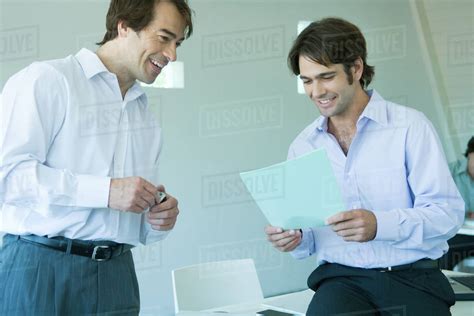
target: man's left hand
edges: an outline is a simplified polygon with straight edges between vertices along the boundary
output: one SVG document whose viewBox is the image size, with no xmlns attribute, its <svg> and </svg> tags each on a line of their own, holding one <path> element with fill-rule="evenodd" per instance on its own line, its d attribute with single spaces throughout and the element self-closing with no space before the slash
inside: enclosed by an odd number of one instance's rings
<svg viewBox="0 0 474 316">
<path fill-rule="evenodd" d="M 149 211 L 146 215 L 146 218 L 149 224 L 150 223 L 152 228 L 159 231 L 168 231 L 172 229 L 175 225 L 179 212 L 177 199 L 172 196 L 168 193 L 166 193 L 166 199 L 162 202 L 151 207 Z"/>
<path fill-rule="evenodd" d="M 328 218 L 326 222 L 331 225 L 333 230 L 346 241 L 351 241 L 364 242 L 372 240 L 375 238 L 377 230 L 377 221 L 375 215 L 371 211 L 363 209 L 355 209 L 353 210 L 341 212 Z"/>
</svg>

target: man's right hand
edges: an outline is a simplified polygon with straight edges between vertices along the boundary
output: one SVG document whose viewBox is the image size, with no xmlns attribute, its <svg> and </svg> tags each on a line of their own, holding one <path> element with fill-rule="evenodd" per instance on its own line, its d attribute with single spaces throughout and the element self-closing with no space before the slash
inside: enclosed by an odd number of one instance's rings
<svg viewBox="0 0 474 316">
<path fill-rule="evenodd" d="M 109 201 L 108 207 L 124 211 L 130 211 L 136 213 L 141 213 L 148 208 L 156 204 L 155 199 L 157 191 L 158 193 L 157 187 L 140 177 L 128 177 L 126 178 L 120 178 L 112 179 L 110 184 Z"/>
<path fill-rule="evenodd" d="M 270 225 L 265 228 L 265 232 L 267 235 L 267 240 L 271 242 L 274 247 L 283 252 L 288 252 L 293 250 L 298 247 L 302 239 L 302 235 L 300 229 L 294 230 L 286 230 L 286 231 L 279 227 L 275 227 Z"/>
</svg>

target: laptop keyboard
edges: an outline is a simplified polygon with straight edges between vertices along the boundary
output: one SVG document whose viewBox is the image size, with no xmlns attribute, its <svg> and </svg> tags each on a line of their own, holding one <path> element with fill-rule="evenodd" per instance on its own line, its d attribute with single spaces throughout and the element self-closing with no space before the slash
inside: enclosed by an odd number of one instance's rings
<svg viewBox="0 0 474 316">
<path fill-rule="evenodd" d="M 466 286 L 472 290 L 474 290 L 474 276 L 469 276 L 457 277 L 451 276 L 450 278 Z"/>
</svg>

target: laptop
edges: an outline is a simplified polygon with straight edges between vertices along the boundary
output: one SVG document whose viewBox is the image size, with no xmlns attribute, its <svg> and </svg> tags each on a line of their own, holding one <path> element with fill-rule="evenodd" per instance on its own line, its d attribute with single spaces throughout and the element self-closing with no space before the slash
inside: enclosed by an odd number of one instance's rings
<svg viewBox="0 0 474 316">
<path fill-rule="evenodd" d="M 474 300 L 474 274 L 469 275 L 460 275 L 456 276 L 452 275 L 448 276 L 447 277 L 452 287 L 455 294 L 456 301 L 469 301 Z"/>
</svg>

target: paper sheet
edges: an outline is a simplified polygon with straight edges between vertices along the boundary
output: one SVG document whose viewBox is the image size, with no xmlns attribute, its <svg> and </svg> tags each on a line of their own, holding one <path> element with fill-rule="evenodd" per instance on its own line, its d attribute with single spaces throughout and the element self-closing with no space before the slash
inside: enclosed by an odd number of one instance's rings
<svg viewBox="0 0 474 316">
<path fill-rule="evenodd" d="M 323 226 L 326 218 L 346 209 L 329 160 L 324 149 L 318 149 L 300 157 L 260 169 L 240 173 L 240 177 L 253 198 L 271 225 L 288 229 L 293 229 Z"/>
</svg>

